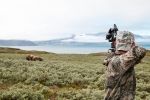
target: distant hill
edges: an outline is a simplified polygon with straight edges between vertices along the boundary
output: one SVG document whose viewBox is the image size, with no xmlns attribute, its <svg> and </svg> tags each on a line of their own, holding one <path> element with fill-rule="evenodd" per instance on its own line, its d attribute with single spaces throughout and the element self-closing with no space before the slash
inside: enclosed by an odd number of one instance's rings
<svg viewBox="0 0 150 100">
<path fill-rule="evenodd" d="M 35 41 L 19 40 L 0 40 L 0 46 L 37 46 L 52 45 L 68 45 L 72 46 L 77 45 L 79 46 L 88 45 L 86 46 L 91 45 L 99 45 L 101 43 L 105 43 L 106 45 L 109 44 L 105 37 L 106 37 L 106 32 L 100 32 L 98 33 L 91 33 L 73 34 L 69 37 L 55 39 L 42 41 Z M 136 42 L 140 42 L 149 43 L 150 41 L 150 36 L 144 36 L 135 34 L 135 38 Z"/>
<path fill-rule="evenodd" d="M 22 54 L 55 54 L 53 53 L 52 53 L 44 51 L 28 50 L 23 50 L 16 48 L 10 48 L 4 47 L 0 47 L 0 53 L 9 53 Z"/>
<path fill-rule="evenodd" d="M 31 41 L 21 40 L 0 40 L 0 46 L 36 46 L 38 44 L 35 44 L 35 43 Z"/>
<path fill-rule="evenodd" d="M 72 36 L 64 38 L 50 40 L 44 41 L 35 41 L 34 43 L 38 45 L 100 45 L 98 44 L 103 43 L 108 44 L 108 40 L 106 40 L 106 33 L 104 32 L 100 32 L 102 33 L 94 33 L 96 34 L 92 33 L 94 34 L 89 33 L 81 34 L 73 34 Z M 149 43 L 150 41 L 150 36 L 144 36 L 135 34 L 135 38 L 136 42 L 140 42 L 144 43 L 142 42 L 146 43 L 144 42 Z"/>
</svg>

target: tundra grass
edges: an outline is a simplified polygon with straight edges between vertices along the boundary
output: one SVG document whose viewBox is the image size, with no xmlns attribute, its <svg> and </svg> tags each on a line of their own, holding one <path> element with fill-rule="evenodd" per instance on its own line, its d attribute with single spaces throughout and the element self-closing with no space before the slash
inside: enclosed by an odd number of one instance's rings
<svg viewBox="0 0 150 100">
<path fill-rule="evenodd" d="M 0 53 L 0 100 L 102 100 L 104 95 L 105 79 L 105 66 L 102 65 L 102 62 L 106 55 L 105 53 L 87 54 L 68 54 L 40 53 L 34 54 L 44 58 L 44 61 L 28 61 L 24 58 L 28 55 L 22 52 L 18 54 L 16 53 Z M 143 59 L 141 63 L 135 66 L 137 82 L 136 96 L 136 100 L 149 100 L 150 96 L 150 53 L 148 52 L 146 57 Z"/>
</svg>

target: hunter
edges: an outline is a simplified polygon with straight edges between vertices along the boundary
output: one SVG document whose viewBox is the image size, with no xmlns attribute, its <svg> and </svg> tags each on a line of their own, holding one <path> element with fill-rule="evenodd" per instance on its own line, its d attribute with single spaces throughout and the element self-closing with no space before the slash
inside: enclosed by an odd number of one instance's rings
<svg viewBox="0 0 150 100">
<path fill-rule="evenodd" d="M 105 95 L 104 100 L 134 100 L 135 96 L 136 84 L 135 72 L 134 67 L 136 64 L 140 63 L 141 59 L 145 56 L 146 52 L 146 49 L 143 48 L 138 46 L 135 46 L 135 43 L 134 34 L 130 32 L 126 31 L 117 31 L 116 39 L 115 43 L 115 47 L 116 49 L 114 53 L 109 55 L 104 61 L 104 63 L 106 66 L 106 84 Z"/>
</svg>

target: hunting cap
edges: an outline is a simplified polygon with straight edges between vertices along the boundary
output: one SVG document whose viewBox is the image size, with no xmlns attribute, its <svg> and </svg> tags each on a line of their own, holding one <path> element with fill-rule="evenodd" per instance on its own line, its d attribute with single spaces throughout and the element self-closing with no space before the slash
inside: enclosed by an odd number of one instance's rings
<svg viewBox="0 0 150 100">
<path fill-rule="evenodd" d="M 117 32 L 116 41 L 116 50 L 122 50 L 127 51 L 131 49 L 131 47 L 135 40 L 134 38 L 134 34 L 128 31 L 119 31 Z"/>
</svg>

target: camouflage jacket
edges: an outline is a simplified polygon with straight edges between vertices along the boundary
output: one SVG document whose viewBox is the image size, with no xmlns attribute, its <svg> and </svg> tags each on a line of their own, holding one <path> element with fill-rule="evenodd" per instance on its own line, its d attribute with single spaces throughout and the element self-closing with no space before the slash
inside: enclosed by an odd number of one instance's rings
<svg viewBox="0 0 150 100">
<path fill-rule="evenodd" d="M 136 46 L 129 51 L 123 54 L 119 55 L 115 54 L 108 58 L 103 61 L 106 63 L 107 63 L 106 72 L 106 94 L 104 98 L 104 100 L 134 100 L 135 95 L 136 83 L 135 73 L 134 69 L 134 65 L 138 64 L 143 57 L 145 56 L 146 52 L 147 51 L 143 48 L 139 48 L 141 47 Z"/>
</svg>

